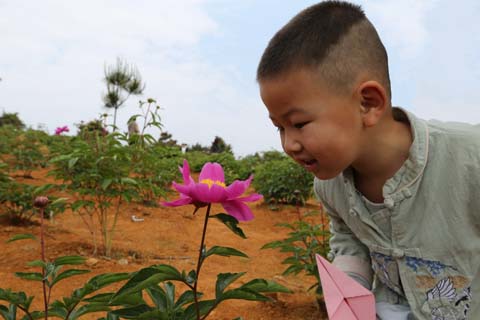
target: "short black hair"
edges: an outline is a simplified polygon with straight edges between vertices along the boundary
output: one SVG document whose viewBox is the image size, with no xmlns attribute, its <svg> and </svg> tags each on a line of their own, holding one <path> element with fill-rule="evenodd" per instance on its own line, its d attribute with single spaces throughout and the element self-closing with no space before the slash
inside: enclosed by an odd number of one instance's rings
<svg viewBox="0 0 480 320">
<path fill-rule="evenodd" d="M 349 89 L 358 75 L 362 72 L 367 72 L 376 78 L 385 88 L 389 97 L 391 96 L 387 53 L 374 27 L 368 19 L 360 6 L 344 1 L 325 1 L 307 8 L 298 14 L 276 33 L 270 41 L 261 58 L 257 71 L 257 81 L 265 80 L 279 76 L 295 68 L 303 68 L 318 69 L 320 76 L 335 89 L 342 90 Z"/>
</svg>

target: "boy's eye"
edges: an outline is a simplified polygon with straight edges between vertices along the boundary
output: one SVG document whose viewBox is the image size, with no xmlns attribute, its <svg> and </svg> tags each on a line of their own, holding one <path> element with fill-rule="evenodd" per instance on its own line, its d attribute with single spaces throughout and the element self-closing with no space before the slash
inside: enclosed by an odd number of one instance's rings
<svg viewBox="0 0 480 320">
<path fill-rule="evenodd" d="M 298 123 L 294 124 L 294 127 L 298 129 L 300 129 L 305 126 L 308 122 L 300 122 L 302 123 Z"/>
<path fill-rule="evenodd" d="M 278 132 L 282 132 L 283 131 L 283 127 L 276 125 L 274 125 Z"/>
</svg>

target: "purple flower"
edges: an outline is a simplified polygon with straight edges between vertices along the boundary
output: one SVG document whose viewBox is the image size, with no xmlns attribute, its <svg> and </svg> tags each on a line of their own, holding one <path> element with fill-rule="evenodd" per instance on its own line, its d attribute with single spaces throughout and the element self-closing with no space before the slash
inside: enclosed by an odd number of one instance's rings
<svg viewBox="0 0 480 320">
<path fill-rule="evenodd" d="M 69 132 L 69 130 L 68 126 L 64 126 L 62 127 L 57 127 L 55 131 L 55 135 L 60 135 L 65 132 Z"/>
<path fill-rule="evenodd" d="M 183 176 L 183 185 L 173 182 L 173 186 L 180 194 L 180 198 L 174 201 L 168 202 L 163 202 L 163 205 L 172 207 L 193 204 L 197 207 L 202 207 L 211 203 L 220 203 L 226 211 L 226 212 L 240 221 L 247 221 L 253 219 L 253 214 L 245 202 L 252 202 L 261 199 L 262 195 L 256 193 L 243 197 L 239 197 L 245 192 L 249 186 L 253 177 L 252 175 L 245 181 L 236 180 L 229 186 L 225 186 L 224 173 L 222 166 L 217 163 L 206 163 L 201 170 L 198 183 L 194 181 L 190 174 L 188 162 L 184 159 L 184 166 L 179 168 Z"/>
</svg>

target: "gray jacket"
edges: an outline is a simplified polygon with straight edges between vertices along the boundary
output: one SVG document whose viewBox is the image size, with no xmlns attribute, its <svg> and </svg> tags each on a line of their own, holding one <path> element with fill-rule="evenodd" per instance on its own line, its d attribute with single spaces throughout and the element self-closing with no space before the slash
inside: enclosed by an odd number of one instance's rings
<svg viewBox="0 0 480 320">
<path fill-rule="evenodd" d="M 480 319 L 480 127 L 463 124 L 448 124 L 437 122 L 426 122 L 401 109 L 394 108 L 395 117 L 408 117 L 414 138 L 409 157 L 396 174 L 383 185 L 384 208 L 371 214 L 366 207 L 361 195 L 355 188 L 351 169 L 330 180 L 315 179 L 314 188 L 316 195 L 329 213 L 332 236 L 330 244 L 331 258 L 335 257 L 334 263 L 346 272 L 358 274 L 369 281 L 373 281 L 373 289 L 377 302 L 409 304 L 416 319 L 442 320 Z"/>
</svg>

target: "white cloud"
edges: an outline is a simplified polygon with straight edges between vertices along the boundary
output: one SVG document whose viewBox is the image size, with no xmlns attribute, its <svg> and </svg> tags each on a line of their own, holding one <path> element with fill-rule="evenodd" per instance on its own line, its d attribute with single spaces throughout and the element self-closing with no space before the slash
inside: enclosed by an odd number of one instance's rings
<svg viewBox="0 0 480 320">
<path fill-rule="evenodd" d="M 428 35 L 425 25 L 426 18 L 436 4 L 436 0 L 425 0 L 421 1 L 415 0 L 404 0 L 400 1 L 396 0 L 374 0 L 370 1 L 363 1 L 366 13 L 369 18 L 376 27 L 382 39 L 387 47 L 391 50 L 397 51 L 398 55 L 404 58 L 413 58 L 417 55 L 424 49 L 425 41 Z"/>
</svg>

